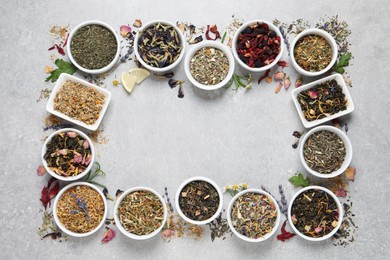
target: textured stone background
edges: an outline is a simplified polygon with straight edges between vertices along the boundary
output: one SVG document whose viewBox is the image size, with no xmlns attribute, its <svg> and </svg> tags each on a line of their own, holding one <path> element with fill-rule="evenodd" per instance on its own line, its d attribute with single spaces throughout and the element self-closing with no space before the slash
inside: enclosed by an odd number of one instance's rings
<svg viewBox="0 0 390 260">
<path fill-rule="evenodd" d="M 388 132 L 390 117 L 390 104 L 388 90 L 389 64 L 389 3 L 384 1 L 230 1 L 104 1 L 1 1 L 0 34 L 1 39 L 0 58 L 1 97 L 0 108 L 0 138 L 1 242 L 0 259 L 66 259 L 83 258 L 112 259 L 128 258 L 181 259 L 185 258 L 224 259 L 250 258 L 271 259 L 387 259 L 389 243 L 387 232 L 390 214 L 388 200 L 390 140 Z M 36 176 L 35 171 L 40 162 L 42 140 L 50 133 L 41 131 L 45 114 L 45 101 L 36 102 L 40 89 L 53 87 L 52 83 L 44 83 L 43 67 L 49 63 L 47 49 L 50 45 L 48 30 L 54 24 L 73 26 L 88 19 L 97 19 L 107 22 L 115 28 L 141 18 L 143 22 L 158 19 L 189 21 L 197 25 L 218 24 L 221 29 L 230 23 L 232 14 L 247 21 L 257 18 L 272 21 L 275 17 L 287 23 L 302 17 L 314 24 L 320 16 L 337 14 L 350 23 L 353 64 L 348 70 L 353 82 L 351 93 L 357 109 L 348 120 L 350 137 L 354 150 L 353 164 L 358 170 L 356 181 L 350 185 L 355 220 L 359 227 L 356 241 L 346 248 L 333 246 L 331 241 L 312 243 L 296 238 L 284 243 L 278 242 L 275 237 L 264 243 L 249 244 L 232 237 L 211 243 L 208 232 L 199 242 L 192 239 L 175 239 L 167 244 L 158 236 L 148 241 L 132 241 L 118 233 L 116 238 L 108 244 L 100 245 L 103 229 L 88 239 L 70 239 L 62 244 L 48 239 L 41 241 L 36 233 L 41 224 L 41 204 L 38 199 L 46 178 Z M 291 100 L 290 90 L 274 95 L 274 84 L 258 86 L 249 91 L 234 92 L 230 90 L 215 94 L 207 94 L 197 91 L 187 83 L 184 87 L 185 99 L 178 99 L 176 90 L 171 90 L 165 82 L 149 78 L 129 96 L 121 87 L 115 88 L 107 86 L 114 96 L 104 120 L 104 134 L 110 137 L 109 144 L 97 145 L 98 159 L 108 176 L 99 180 L 106 184 L 111 192 L 140 185 L 149 186 L 162 193 L 166 185 L 172 197 L 181 182 L 194 175 L 203 175 L 212 178 L 221 186 L 234 183 L 246 182 L 252 187 L 265 186 L 276 195 L 278 184 L 284 184 L 288 200 L 295 191 L 287 182 L 291 173 L 302 169 L 297 151 L 290 148 L 294 139 L 291 135 L 294 130 L 303 129 Z M 106 81 L 109 85 L 113 78 L 134 65 L 130 62 L 121 66 Z M 185 79 L 184 70 L 179 69 L 176 78 Z M 231 196 L 225 195 L 225 209 Z M 289 72 L 294 83 L 296 77 Z M 114 206 L 110 203 L 110 215 Z"/>
</svg>

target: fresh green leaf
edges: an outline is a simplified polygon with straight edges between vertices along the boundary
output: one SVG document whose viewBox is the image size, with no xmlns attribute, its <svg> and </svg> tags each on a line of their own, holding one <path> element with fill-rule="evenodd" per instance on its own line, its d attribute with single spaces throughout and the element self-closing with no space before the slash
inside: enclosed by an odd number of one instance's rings
<svg viewBox="0 0 390 260">
<path fill-rule="evenodd" d="M 305 178 L 302 173 L 298 173 L 298 174 L 289 178 L 290 183 L 297 187 L 306 187 L 310 185 L 310 179 L 307 177 Z"/>
<path fill-rule="evenodd" d="M 68 62 L 65 61 L 61 59 L 57 59 L 55 62 L 58 68 L 52 71 L 50 76 L 46 78 L 45 82 L 46 81 L 47 82 L 51 80 L 51 82 L 55 82 L 59 77 L 62 73 L 73 74 L 77 71 L 77 69 L 72 63 Z"/>
<path fill-rule="evenodd" d="M 345 69 L 341 67 L 338 67 L 334 70 L 337 72 L 341 74 L 343 74 L 345 71 Z"/>
<path fill-rule="evenodd" d="M 346 70 L 342 67 L 347 67 L 349 64 L 349 60 L 351 59 L 352 55 L 353 54 L 349 52 L 344 54 L 340 57 L 340 58 L 338 62 L 332 67 L 333 70 L 341 74 L 343 74 L 345 71 Z"/>
</svg>

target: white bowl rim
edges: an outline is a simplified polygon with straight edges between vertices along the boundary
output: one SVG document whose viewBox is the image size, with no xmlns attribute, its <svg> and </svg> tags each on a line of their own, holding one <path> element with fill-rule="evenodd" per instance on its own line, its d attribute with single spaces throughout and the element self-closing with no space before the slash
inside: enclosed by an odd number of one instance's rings
<svg viewBox="0 0 390 260">
<path fill-rule="evenodd" d="M 111 26 L 104 22 L 97 20 L 88 20 L 79 24 L 70 32 L 67 45 L 67 50 L 69 58 L 74 65 L 80 70 L 83 72 L 90 74 L 100 74 L 104 73 L 108 71 L 118 62 L 121 48 L 120 41 L 119 37 L 116 32 Z M 116 54 L 113 59 L 109 64 L 102 68 L 93 70 L 84 68 L 76 62 L 72 55 L 71 50 L 71 42 L 74 35 L 79 29 L 88 25 L 99 25 L 106 28 L 107 29 L 112 32 L 116 40 L 117 44 L 117 49 Z"/>
<path fill-rule="evenodd" d="M 280 209 L 276 200 L 272 195 L 262 190 L 253 188 L 251 189 L 247 189 L 240 192 L 233 197 L 230 202 L 228 207 L 227 214 L 227 218 L 229 226 L 232 231 L 236 236 L 245 241 L 250 242 L 262 242 L 268 239 L 273 236 L 278 229 L 280 222 L 281 217 L 280 210 Z M 237 232 L 233 225 L 231 216 L 231 212 L 234 204 L 237 199 L 247 193 L 255 193 L 264 195 L 270 198 L 274 205 L 277 211 L 277 218 L 275 222 L 275 224 L 271 232 L 266 234 L 264 237 L 258 238 L 256 239 L 247 237 Z"/>
<path fill-rule="evenodd" d="M 183 58 L 185 54 L 186 44 L 186 40 L 185 40 L 183 35 L 179 29 L 174 23 L 164 20 L 153 20 L 141 26 L 139 30 L 136 34 L 134 40 L 134 52 L 138 61 L 140 62 L 142 66 L 146 68 L 146 69 L 156 73 L 162 73 L 167 72 L 172 70 L 180 63 Z M 157 23 L 159 23 L 172 26 L 175 29 L 182 44 L 182 49 L 179 56 L 176 61 L 171 64 L 168 66 L 161 68 L 154 67 L 149 65 L 144 61 L 143 60 L 139 53 L 138 48 L 138 40 L 140 33 L 144 30 Z"/>
<path fill-rule="evenodd" d="M 324 30 L 316 28 L 311 28 L 303 31 L 296 36 L 291 45 L 290 52 L 291 61 L 293 66 L 298 72 L 298 73 L 302 74 L 306 76 L 318 76 L 325 73 L 326 72 L 331 69 L 331 68 L 334 64 L 336 62 L 338 54 L 338 48 L 335 40 L 329 33 Z M 303 37 L 308 35 L 317 35 L 323 37 L 328 42 L 332 49 L 332 57 L 331 61 L 328 65 L 327 67 L 322 70 L 317 72 L 313 72 L 307 71 L 300 67 L 297 63 L 294 56 L 294 50 L 296 43 Z"/>
<path fill-rule="evenodd" d="M 304 239 L 311 241 L 322 241 L 331 238 L 339 229 L 340 228 L 343 221 L 343 208 L 341 202 L 333 192 L 326 188 L 321 186 L 311 185 L 313 186 L 308 186 L 297 191 L 293 196 L 290 201 L 288 209 L 288 215 L 287 213 L 289 223 L 294 232 Z M 323 237 L 315 238 L 307 236 L 298 231 L 298 230 L 295 226 L 292 221 L 291 215 L 291 211 L 293 203 L 298 196 L 303 192 L 312 189 L 317 190 L 321 190 L 327 193 L 334 199 L 337 206 L 339 215 L 338 224 L 331 232 L 324 236 Z"/>
<path fill-rule="evenodd" d="M 73 128 L 64 128 L 56 131 L 49 136 L 45 141 L 42 149 L 42 153 L 41 156 L 43 165 L 46 171 L 53 177 L 59 180 L 66 181 L 73 181 L 78 180 L 82 178 L 88 174 L 91 170 L 95 161 L 95 151 L 94 146 L 90 138 L 83 132 L 77 129 Z M 63 132 L 75 132 L 88 142 L 91 150 L 91 162 L 83 172 L 75 176 L 67 177 L 61 176 L 57 174 L 49 168 L 45 159 L 44 158 L 45 152 L 46 154 L 47 147 L 46 147 L 49 141 L 56 135 Z"/>
<path fill-rule="evenodd" d="M 75 182 L 67 185 L 60 190 L 55 199 L 53 205 L 53 216 L 56 224 L 62 231 L 68 235 L 75 237 L 84 237 L 89 236 L 95 233 L 102 227 L 106 220 L 108 212 L 108 209 L 107 200 L 102 192 L 94 185 L 90 183 L 86 182 Z M 59 200 L 65 191 L 75 186 L 88 186 L 93 189 L 97 191 L 102 198 L 103 200 L 105 209 L 104 214 L 102 220 L 96 228 L 86 233 L 78 233 L 68 230 L 60 221 L 57 215 L 57 205 Z"/>
<path fill-rule="evenodd" d="M 168 212 L 166 204 L 164 200 L 160 194 L 153 189 L 148 187 L 142 186 L 138 186 L 130 188 L 129 189 L 123 192 L 117 200 L 115 204 L 114 211 L 114 218 L 116 225 L 121 232 L 123 234 L 128 237 L 132 239 L 139 240 L 144 240 L 149 239 L 153 237 L 159 233 L 163 228 L 167 220 L 168 216 Z M 118 217 L 118 209 L 125 196 L 136 191 L 148 191 L 152 193 L 157 196 L 163 206 L 164 210 L 164 218 L 162 223 L 160 227 L 151 233 L 149 234 L 140 236 L 129 232 L 123 228 Z"/>
<path fill-rule="evenodd" d="M 206 177 L 200 176 L 196 176 L 190 178 L 186 180 L 181 184 L 177 190 L 175 197 L 175 206 L 181 218 L 183 218 L 185 221 L 195 225 L 203 225 L 207 224 L 211 222 L 219 216 L 222 211 L 223 205 L 223 195 L 221 190 L 217 184 L 212 180 Z M 213 186 L 216 190 L 219 196 L 219 205 L 217 210 L 213 216 L 208 219 L 201 221 L 199 221 L 193 220 L 187 217 L 182 211 L 179 204 L 180 194 L 183 188 L 188 184 L 195 181 L 202 181 L 207 182 Z"/>
<path fill-rule="evenodd" d="M 327 125 L 319 126 L 312 129 L 307 133 L 305 135 L 301 142 L 299 150 L 300 156 L 301 161 L 304 167 L 308 172 L 317 177 L 326 179 L 335 177 L 343 173 L 349 166 L 352 160 L 353 152 L 353 148 L 348 136 L 342 131 L 336 127 Z M 323 174 L 312 169 L 308 165 L 305 160 L 303 152 L 304 150 L 304 145 L 310 136 L 315 133 L 320 131 L 329 131 L 334 133 L 341 138 L 344 144 L 346 150 L 346 154 L 343 163 L 339 169 L 331 173 L 327 174 Z"/>
<path fill-rule="evenodd" d="M 283 54 L 285 46 L 284 45 L 283 37 L 279 29 L 274 25 L 270 22 L 263 20 L 252 20 L 243 24 L 236 32 L 233 38 L 232 45 L 232 52 L 234 57 L 238 64 L 246 70 L 250 71 L 251 72 L 263 72 L 269 69 L 270 69 L 277 64 L 281 58 Z M 280 46 L 280 51 L 273 62 L 265 66 L 258 68 L 254 68 L 250 67 L 241 60 L 238 56 L 236 49 L 236 45 L 237 39 L 240 33 L 247 27 L 256 23 L 264 23 L 268 25 L 270 30 L 274 31 L 280 38 L 281 39 Z"/>
<path fill-rule="evenodd" d="M 185 58 L 184 65 L 185 73 L 190 82 L 195 86 L 201 89 L 206 90 L 214 90 L 219 89 L 223 87 L 228 84 L 232 77 L 234 72 L 235 66 L 234 58 L 230 49 L 225 45 L 219 42 L 208 40 L 206 40 L 193 46 L 187 53 Z M 213 85 L 206 85 L 202 84 L 195 80 L 190 71 L 190 61 L 197 51 L 205 47 L 213 47 L 220 50 L 225 54 L 228 59 L 229 63 L 229 68 L 228 73 L 224 80 L 223 80 L 217 84 Z"/>
<path fill-rule="evenodd" d="M 293 89 L 292 94 L 292 98 L 296 108 L 301 121 L 305 128 L 310 128 L 324 123 L 332 120 L 346 115 L 353 112 L 355 107 L 351 96 L 343 78 L 343 76 L 338 73 L 336 73 L 304 85 L 298 88 Z M 320 119 L 309 121 L 304 117 L 302 110 L 297 99 L 298 94 L 303 91 L 310 89 L 319 84 L 335 79 L 339 86 L 341 86 L 343 94 L 344 94 L 346 99 L 348 100 L 347 109 L 339 112 L 330 116 Z"/>
</svg>

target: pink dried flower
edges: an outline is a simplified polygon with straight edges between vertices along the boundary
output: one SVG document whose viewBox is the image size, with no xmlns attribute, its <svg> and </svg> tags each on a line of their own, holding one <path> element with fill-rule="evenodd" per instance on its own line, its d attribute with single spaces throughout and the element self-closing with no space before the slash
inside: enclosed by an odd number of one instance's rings
<svg viewBox="0 0 390 260">
<path fill-rule="evenodd" d="M 284 67 L 288 67 L 288 63 L 286 61 L 282 61 L 282 60 L 278 62 L 277 61 L 277 65 L 278 65 L 284 68 Z"/>
<path fill-rule="evenodd" d="M 285 89 L 288 89 L 289 88 L 291 84 L 290 77 L 286 77 L 284 80 L 284 85 Z"/>
<path fill-rule="evenodd" d="M 68 132 L 67 131 L 67 135 L 69 138 L 73 138 L 77 137 L 77 133 L 72 131 Z"/>
<path fill-rule="evenodd" d="M 37 175 L 39 176 L 43 176 L 46 172 L 46 170 L 43 165 L 40 165 L 37 170 Z"/>
<path fill-rule="evenodd" d="M 83 143 L 83 147 L 84 149 L 88 149 L 89 148 L 89 144 L 87 140 L 84 140 Z"/>
<path fill-rule="evenodd" d="M 142 26 L 142 22 L 141 19 L 136 19 L 133 25 L 134 27 L 139 28 Z"/>
<path fill-rule="evenodd" d="M 84 164 L 87 166 L 89 165 L 92 159 L 92 157 L 89 153 L 85 160 Z"/>
<path fill-rule="evenodd" d="M 279 93 L 279 92 L 281 89 L 283 85 L 282 82 L 279 82 L 275 89 L 275 94 Z"/>
<path fill-rule="evenodd" d="M 296 223 L 297 221 L 296 215 L 295 214 L 291 216 L 291 219 L 293 223 Z"/>
<path fill-rule="evenodd" d="M 303 84 L 303 80 L 302 77 L 300 77 L 296 80 L 295 85 L 295 87 L 298 88 L 299 87 Z"/>
<path fill-rule="evenodd" d="M 126 37 L 130 34 L 132 30 L 130 26 L 124 25 L 123 24 L 120 28 L 120 34 L 122 37 Z"/>
<path fill-rule="evenodd" d="M 309 91 L 309 94 L 310 98 L 315 99 L 318 97 L 318 93 L 315 91 Z"/>
<path fill-rule="evenodd" d="M 57 150 L 57 154 L 62 155 L 67 155 L 68 153 L 68 149 L 60 149 L 62 150 Z"/>
<path fill-rule="evenodd" d="M 322 227 L 318 227 L 313 230 L 317 233 L 319 233 L 324 229 Z"/>
<path fill-rule="evenodd" d="M 73 163 L 81 163 L 83 159 L 82 155 L 79 153 L 75 152 L 73 160 Z"/>
<path fill-rule="evenodd" d="M 345 172 L 345 177 L 346 175 L 347 180 L 352 181 L 354 181 L 356 173 L 356 168 L 352 167 L 348 167 Z"/>
<path fill-rule="evenodd" d="M 274 75 L 274 79 L 277 80 L 282 80 L 284 79 L 286 74 L 284 72 L 280 71 L 276 72 Z"/>
<path fill-rule="evenodd" d="M 113 229 L 109 228 L 104 234 L 102 239 L 101 242 L 102 243 L 107 243 L 113 239 L 116 235 L 116 233 Z"/>
<path fill-rule="evenodd" d="M 346 197 L 347 195 L 347 191 L 345 189 L 341 188 L 340 187 L 337 191 L 336 189 L 335 195 L 338 197 Z"/>
<path fill-rule="evenodd" d="M 267 84 L 268 82 L 268 84 L 272 82 L 272 77 L 268 76 L 270 77 L 266 77 L 265 80 Z"/>
<path fill-rule="evenodd" d="M 173 231 L 169 228 L 164 230 L 161 232 L 163 238 L 166 239 L 170 238 L 173 234 Z"/>
</svg>

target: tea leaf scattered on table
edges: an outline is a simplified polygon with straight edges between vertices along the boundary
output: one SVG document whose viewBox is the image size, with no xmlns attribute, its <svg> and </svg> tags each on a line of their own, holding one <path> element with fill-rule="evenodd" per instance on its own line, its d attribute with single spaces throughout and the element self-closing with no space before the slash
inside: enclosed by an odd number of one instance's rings
<svg viewBox="0 0 390 260">
<path fill-rule="evenodd" d="M 55 82 L 59 77 L 62 73 L 74 74 L 77 70 L 77 69 L 72 63 L 68 62 L 65 61 L 61 59 L 57 59 L 55 62 L 58 68 L 49 73 L 51 74 L 50 76 L 46 78 L 45 82 L 47 82 L 51 80 L 51 82 Z"/>
<path fill-rule="evenodd" d="M 306 187 L 310 185 L 310 181 L 308 177 L 305 178 L 302 173 L 298 173 L 298 174 L 289 178 L 290 183 L 291 183 L 296 187 Z"/>
</svg>

